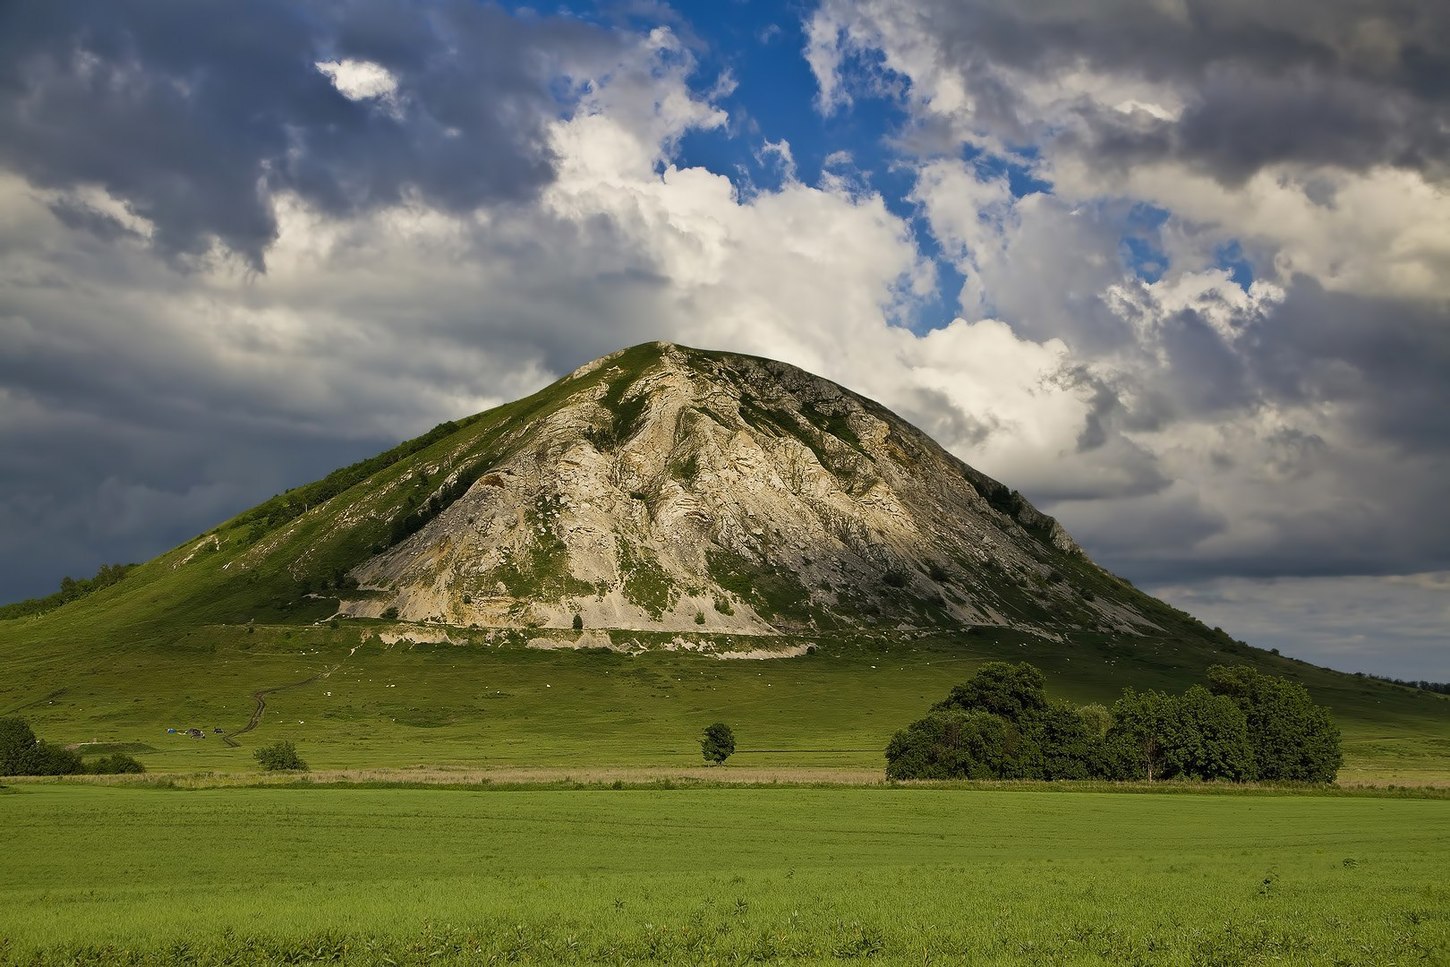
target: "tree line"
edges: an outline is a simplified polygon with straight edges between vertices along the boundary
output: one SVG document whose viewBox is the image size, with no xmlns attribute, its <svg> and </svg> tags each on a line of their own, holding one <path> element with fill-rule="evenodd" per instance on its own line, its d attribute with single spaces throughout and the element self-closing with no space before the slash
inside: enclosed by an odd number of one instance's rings
<svg viewBox="0 0 1450 967">
<path fill-rule="evenodd" d="M 66 576 L 61 579 L 59 591 L 45 597 L 28 599 L 0 607 L 0 621 L 44 613 L 94 592 L 118 583 L 136 564 L 103 564 L 93 578 L 76 578 Z"/>
<path fill-rule="evenodd" d="M 1207 670 L 1207 686 L 1196 684 L 1180 695 L 1127 688 L 1111 708 L 1096 704 L 1079 707 L 1046 698 L 1044 673 L 1029 663 L 994 662 L 983 665 L 971 679 L 957 686 L 923 718 L 894 734 L 886 751 L 888 779 L 1078 779 L 1141 780 L 1180 779 L 1332 783 L 1341 764 L 1340 735 L 1325 708 L 1315 705 L 1302 685 L 1243 666 L 1213 666 Z"/>
</svg>

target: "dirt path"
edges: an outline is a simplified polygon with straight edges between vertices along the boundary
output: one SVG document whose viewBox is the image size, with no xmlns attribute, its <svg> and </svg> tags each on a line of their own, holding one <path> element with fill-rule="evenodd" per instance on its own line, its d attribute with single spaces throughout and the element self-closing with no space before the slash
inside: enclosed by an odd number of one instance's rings
<svg viewBox="0 0 1450 967">
<path fill-rule="evenodd" d="M 222 739 L 227 746 L 234 748 L 241 747 L 236 737 L 252 731 L 260 725 L 266 706 L 266 697 L 275 693 L 309 684 L 321 678 L 329 676 L 336 668 L 310 676 L 297 682 L 256 691 L 253 695 L 256 706 L 247 724 L 235 732 L 223 734 Z"/>
</svg>

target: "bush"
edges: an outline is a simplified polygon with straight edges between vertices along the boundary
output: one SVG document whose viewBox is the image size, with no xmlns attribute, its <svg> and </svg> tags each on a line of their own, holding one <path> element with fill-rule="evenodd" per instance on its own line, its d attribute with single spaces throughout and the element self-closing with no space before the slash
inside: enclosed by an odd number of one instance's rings
<svg viewBox="0 0 1450 967">
<path fill-rule="evenodd" d="M 1107 739 L 1127 753 L 1127 778 L 1165 779 L 1174 778 L 1248 780 L 1255 777 L 1255 764 L 1245 716 L 1231 700 L 1214 695 L 1201 686 L 1193 686 L 1181 697 L 1154 691 L 1138 693 L 1129 688 L 1111 710 L 1115 721 Z"/>
<path fill-rule="evenodd" d="M 887 765 L 886 774 L 889 779 L 911 779 L 994 778 L 1011 771 L 1009 764 L 1021 741 L 1013 728 L 999 716 L 980 710 L 945 709 L 936 711 L 894 735 L 886 751 Z"/>
<path fill-rule="evenodd" d="M 399 609 L 395 606 L 389 606 L 388 608 L 384 609 L 380 616 L 384 620 L 396 620 L 399 616 Z"/>
<path fill-rule="evenodd" d="M 706 728 L 701 739 L 701 747 L 702 755 L 705 761 L 721 765 L 735 750 L 736 744 L 732 729 L 726 724 L 722 722 L 717 722 Z"/>
<path fill-rule="evenodd" d="M 36 736 L 26 721 L 17 717 L 0 718 L 0 775 L 20 775 L 27 774 L 24 769 L 28 764 L 37 742 Z"/>
<path fill-rule="evenodd" d="M 581 613 L 575 613 L 572 620 L 572 626 L 574 630 L 579 631 L 583 629 L 584 625 Z"/>
<path fill-rule="evenodd" d="M 32 729 L 23 719 L 13 717 L 0 719 L 0 775 L 67 775 L 83 772 L 83 767 L 79 755 L 63 747 L 37 739 Z"/>
<path fill-rule="evenodd" d="M 280 741 L 275 744 L 257 749 L 253 755 L 265 771 L 306 771 L 308 767 L 298 754 L 294 744 L 289 741 Z"/>
<path fill-rule="evenodd" d="M 1282 678 L 1261 673 L 1249 666 L 1213 666 L 1208 669 L 1209 687 L 1212 692 L 1233 702 L 1245 715 L 1258 778 L 1262 780 L 1332 783 L 1342 762 L 1339 730 L 1332 722 L 1327 709 L 1314 704 L 1304 686 Z"/>
<path fill-rule="evenodd" d="M 1047 708 L 1044 674 L 1030 663 L 989 662 L 981 666 L 970 680 L 953 688 L 946 699 L 934 706 L 934 710 L 953 708 L 966 710 L 977 709 L 989 712 L 1010 721 L 1017 721 Z"/>
<path fill-rule="evenodd" d="M 63 746 L 40 740 L 36 744 L 21 774 L 43 776 L 68 775 L 83 773 L 84 766 L 79 755 Z"/>
<path fill-rule="evenodd" d="M 114 753 L 96 758 L 85 765 L 85 772 L 92 774 L 140 774 L 146 771 L 144 765 L 132 756 L 122 753 Z"/>
</svg>

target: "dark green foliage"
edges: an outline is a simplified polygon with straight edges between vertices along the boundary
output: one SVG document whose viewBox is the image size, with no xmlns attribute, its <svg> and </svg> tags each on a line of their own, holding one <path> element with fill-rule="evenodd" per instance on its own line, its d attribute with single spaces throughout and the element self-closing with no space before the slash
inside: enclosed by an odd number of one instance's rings
<svg viewBox="0 0 1450 967">
<path fill-rule="evenodd" d="M 1007 775 L 1015 770 L 1021 738 L 1002 717 L 984 711 L 950 708 L 937 710 L 894 735 L 886 751 L 888 778 L 897 780 L 914 779 L 992 778 Z"/>
<path fill-rule="evenodd" d="M 583 629 L 584 625 L 581 613 L 575 613 L 572 620 L 572 626 L 574 630 L 578 631 Z"/>
<path fill-rule="evenodd" d="M 83 772 L 84 768 L 78 754 L 59 745 L 37 739 L 31 727 L 22 718 L 0 718 L 0 775 L 67 775 Z"/>
<path fill-rule="evenodd" d="M 1026 662 L 1014 664 L 1003 662 L 990 662 L 981 666 L 971 680 L 953 687 L 947 698 L 936 705 L 934 709 L 960 708 L 965 710 L 978 709 L 998 715 L 1009 721 L 1017 721 L 1046 709 L 1048 704 L 1045 692 L 1045 678 L 1041 670 Z"/>
<path fill-rule="evenodd" d="M 1040 670 L 1028 663 L 991 662 L 982 666 L 970 680 L 954 687 L 946 699 L 932 707 L 931 714 L 894 736 L 887 750 L 887 775 L 892 778 L 989 778 L 1068 779 L 1109 778 L 1118 770 L 1118 758 L 1105 752 L 1104 729 L 1092 729 L 1078 710 L 1064 703 L 1049 703 L 1045 693 L 1045 678 Z"/>
<path fill-rule="evenodd" d="M 255 750 L 253 755 L 265 771 L 305 771 L 308 767 L 298 754 L 293 743 L 285 740 Z"/>
<path fill-rule="evenodd" d="M 721 764 L 735 751 L 736 743 L 733 731 L 727 723 L 716 722 L 705 729 L 701 739 L 702 756 L 706 762 Z"/>
<path fill-rule="evenodd" d="M 1245 716 L 1232 701 L 1216 696 L 1201 686 L 1193 686 L 1181 697 L 1154 691 L 1138 693 L 1128 689 L 1113 708 L 1114 725 L 1109 734 L 1109 742 L 1131 751 L 1130 772 L 1126 778 L 1167 779 L 1173 778 L 1247 780 L 1255 778 L 1254 760 Z"/>
<path fill-rule="evenodd" d="M 22 766 L 21 774 L 50 776 L 78 774 L 85 771 L 81 758 L 77 753 L 60 745 L 41 740 L 36 743 L 28 759 Z"/>
<path fill-rule="evenodd" d="M 1195 684 L 1181 695 L 1127 689 L 1110 712 L 1098 704 L 1080 708 L 1047 700 L 1043 673 L 1028 663 L 993 662 L 982 665 L 972 679 L 957 686 L 921 720 L 894 735 L 887 749 L 887 777 L 898 779 L 994 778 L 1023 779 L 1148 779 L 1331 781 L 1338 764 L 1338 736 L 1323 710 L 1311 704 L 1303 687 L 1244 668 L 1210 668 L 1214 691 Z M 1255 760 L 1258 747 L 1269 749 L 1272 772 L 1266 775 Z"/>
<path fill-rule="evenodd" d="M 18 717 L 0 718 L 0 775 L 17 775 L 26 774 L 22 767 L 28 763 L 37 742 L 37 738 L 28 723 Z"/>
<path fill-rule="evenodd" d="M 114 753 L 107 755 L 101 756 L 86 763 L 84 771 L 91 774 L 140 774 L 146 771 L 143 765 L 138 760 L 131 756 L 123 753 Z"/>
<path fill-rule="evenodd" d="M 1086 724 L 1075 708 L 1066 703 L 1054 702 L 1025 716 L 1021 726 L 1024 738 L 1023 749 L 1025 755 L 1020 767 L 1024 777 L 1039 778 L 1047 780 L 1101 778 L 1094 768 L 1098 758 L 1096 743 L 1090 736 Z"/>
<path fill-rule="evenodd" d="M 397 620 L 400 614 L 399 609 L 395 606 L 389 606 L 381 612 L 380 617 L 385 620 Z"/>
<path fill-rule="evenodd" d="M 1233 701 L 1245 716 L 1259 778 L 1264 780 L 1327 783 L 1333 781 L 1342 762 L 1339 732 L 1325 708 L 1315 705 L 1304 686 L 1242 666 L 1211 666 L 1207 672 L 1211 692 Z"/>
<path fill-rule="evenodd" d="M 117 583 L 136 565 L 130 564 L 109 564 L 101 566 L 95 576 L 89 579 L 75 579 L 68 576 L 63 578 L 58 592 L 42 598 L 29 599 L 0 607 L 0 620 L 22 617 L 44 613 Z"/>
<path fill-rule="evenodd" d="M 1128 778 L 1145 778 L 1151 781 L 1165 776 L 1172 749 L 1177 741 L 1178 710 L 1173 696 L 1157 691 L 1138 693 L 1129 687 L 1112 709 L 1113 725 L 1108 734 L 1108 741 L 1129 756 Z"/>
</svg>

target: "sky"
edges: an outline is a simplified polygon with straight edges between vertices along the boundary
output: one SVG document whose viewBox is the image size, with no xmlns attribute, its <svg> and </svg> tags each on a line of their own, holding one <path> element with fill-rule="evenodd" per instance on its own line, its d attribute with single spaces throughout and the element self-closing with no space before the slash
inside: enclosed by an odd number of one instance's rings
<svg viewBox="0 0 1450 967">
<path fill-rule="evenodd" d="M 527 394 L 593 357 L 652 338 L 782 358 L 880 400 L 1062 521 L 1097 562 L 1241 639 L 1343 670 L 1450 681 L 1450 5 L 1430 0 L 838 0 L 493 4 L 466 0 L 13 0 L 0 6 L 0 601 L 39 595 L 106 562 L 145 560 L 261 500 L 439 424 Z"/>
</svg>

